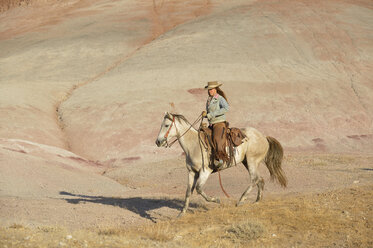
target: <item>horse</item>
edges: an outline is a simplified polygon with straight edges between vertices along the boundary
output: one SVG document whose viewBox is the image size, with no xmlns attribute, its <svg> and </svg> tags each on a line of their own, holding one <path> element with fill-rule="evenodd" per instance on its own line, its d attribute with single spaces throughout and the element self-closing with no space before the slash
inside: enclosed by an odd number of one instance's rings
<svg viewBox="0 0 373 248">
<path fill-rule="evenodd" d="M 202 149 L 198 132 L 188 121 L 183 115 L 170 113 L 166 112 L 157 138 L 155 143 L 159 147 L 168 147 L 170 139 L 175 138 L 177 139 L 186 156 L 186 167 L 188 171 L 188 181 L 184 206 L 178 217 L 186 213 L 188 209 L 191 195 L 195 189 L 206 201 L 211 202 L 220 203 L 220 199 L 215 197 L 210 197 L 203 191 L 203 187 L 211 173 L 218 171 L 210 165 L 208 150 Z M 287 180 L 281 166 L 283 155 L 283 149 L 279 141 L 272 137 L 268 136 L 266 137 L 256 129 L 251 127 L 241 129 L 245 136 L 242 144 L 236 147 L 233 154 L 236 164 L 241 163 L 245 166 L 250 176 L 250 183 L 236 204 L 236 206 L 242 205 L 253 188 L 256 184 L 258 190 L 257 193 L 256 203 L 262 199 L 264 187 L 264 179 L 259 175 L 258 168 L 259 165 L 263 160 L 270 173 L 271 180 L 276 180 L 284 189 L 287 185 Z"/>
</svg>

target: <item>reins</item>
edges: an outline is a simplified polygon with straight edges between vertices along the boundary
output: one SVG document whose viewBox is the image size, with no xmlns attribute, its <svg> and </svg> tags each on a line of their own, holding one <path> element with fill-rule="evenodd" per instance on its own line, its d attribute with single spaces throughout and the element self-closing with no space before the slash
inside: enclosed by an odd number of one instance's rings
<svg viewBox="0 0 373 248">
<path fill-rule="evenodd" d="M 230 198 L 229 194 L 224 190 L 221 179 L 220 170 L 218 170 L 219 182 L 221 188 L 223 192 L 227 198 Z"/>
<path fill-rule="evenodd" d="M 176 137 L 176 139 L 169 143 L 168 144 L 167 138 L 169 133 L 171 129 L 173 124 L 175 123 L 175 128 L 178 135 L 178 131 L 175 121 L 175 117 L 173 114 L 173 119 L 169 129 L 168 130 L 164 137 L 166 138 L 167 146 L 167 147 L 171 147 L 175 142 L 186 134 L 198 121 L 202 120 L 202 115 L 201 113 L 198 117 L 181 136 L 180 134 L 180 137 Z"/>
</svg>

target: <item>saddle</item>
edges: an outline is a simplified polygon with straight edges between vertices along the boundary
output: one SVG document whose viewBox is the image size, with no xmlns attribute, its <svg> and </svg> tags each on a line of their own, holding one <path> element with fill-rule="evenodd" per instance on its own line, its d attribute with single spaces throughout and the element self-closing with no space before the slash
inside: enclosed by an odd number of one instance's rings
<svg viewBox="0 0 373 248">
<path fill-rule="evenodd" d="M 244 133 L 238 128 L 229 128 L 229 124 L 227 121 L 226 126 L 227 124 L 227 129 L 226 133 L 227 137 L 227 145 L 229 153 L 228 154 L 229 158 L 229 162 L 228 166 L 232 164 L 234 158 L 233 154 L 234 148 L 242 144 L 243 143 L 243 139 L 246 137 Z M 199 136 L 202 144 L 206 150 L 207 150 L 210 157 L 210 164 L 214 165 L 213 164 L 213 161 L 215 149 L 214 144 L 212 138 L 212 131 L 210 127 L 209 127 L 205 124 L 200 128 L 199 132 Z"/>
<path fill-rule="evenodd" d="M 246 137 L 244 133 L 238 128 L 229 128 L 228 131 L 228 140 L 231 140 L 231 143 L 236 147 L 242 144 L 243 143 L 243 139 Z"/>
</svg>

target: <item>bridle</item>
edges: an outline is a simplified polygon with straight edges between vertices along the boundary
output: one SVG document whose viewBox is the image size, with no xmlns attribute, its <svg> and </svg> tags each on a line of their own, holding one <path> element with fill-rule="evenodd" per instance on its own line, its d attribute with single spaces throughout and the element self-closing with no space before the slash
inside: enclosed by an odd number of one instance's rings
<svg viewBox="0 0 373 248">
<path fill-rule="evenodd" d="M 169 143 L 168 145 L 168 141 L 167 139 L 171 129 L 174 123 L 175 123 L 175 127 L 177 131 L 177 129 L 175 121 L 175 117 L 174 115 L 171 123 L 171 124 L 169 128 L 164 136 L 165 140 L 166 138 L 167 147 L 170 147 Z"/>
<path fill-rule="evenodd" d="M 175 122 L 175 116 L 172 114 L 171 114 L 173 118 L 171 124 L 169 128 L 164 136 L 164 137 L 166 140 L 166 147 L 170 147 L 178 140 L 186 134 L 197 122 L 203 119 L 202 116 L 202 114 L 198 116 L 198 118 L 190 126 L 185 132 L 174 140 L 172 142 L 168 143 L 168 139 L 167 139 L 169 134 L 171 130 L 173 125 L 175 125 L 175 127 L 177 135 L 178 137 L 179 133 Z"/>
</svg>

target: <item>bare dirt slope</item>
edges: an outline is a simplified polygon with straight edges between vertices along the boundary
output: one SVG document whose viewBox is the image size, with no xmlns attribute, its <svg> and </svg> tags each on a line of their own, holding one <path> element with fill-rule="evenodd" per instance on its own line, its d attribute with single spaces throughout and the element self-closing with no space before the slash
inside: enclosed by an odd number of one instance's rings
<svg viewBox="0 0 373 248">
<path fill-rule="evenodd" d="M 7 0 L 9 10 L 0 12 L 0 226 L 0 243 L 11 245 L 32 240 L 34 230 L 47 226 L 60 227 L 75 230 L 114 227 L 114 231 L 103 231 L 104 235 L 121 235 L 123 228 L 163 221 L 170 227 L 182 206 L 187 178 L 181 149 L 177 145 L 170 149 L 158 149 L 154 143 L 165 110 L 183 114 L 192 122 L 204 108 L 207 93 L 201 88 L 210 80 L 220 80 L 227 94 L 231 109 L 228 118 L 232 126 L 252 126 L 280 140 L 285 149 L 284 169 L 289 180 L 289 188 L 283 189 L 270 182 L 267 170 L 263 165 L 260 170 L 266 181 L 265 199 L 269 201 L 255 211 L 264 212 L 260 221 L 267 239 L 257 241 L 264 246 L 278 244 L 271 236 L 275 231 L 271 226 L 280 227 L 281 218 L 292 220 L 279 235 L 279 241 L 289 240 L 292 245 L 314 246 L 313 237 L 319 238 L 318 246 L 370 246 L 372 240 L 356 241 L 371 234 L 371 208 L 364 198 L 358 201 L 361 212 L 356 210 L 347 218 L 339 212 L 352 208 L 349 201 L 371 194 L 373 162 L 372 158 L 373 136 L 373 67 L 373 6 L 371 1 L 289 1 L 269 0 L 199 1 L 135 1 L 81 0 L 47 1 L 22 1 L 30 4 L 15 7 Z M 181 246 L 188 232 L 211 235 L 211 240 L 217 240 L 216 234 L 223 245 L 246 246 L 213 230 L 225 231 L 227 226 L 238 224 L 237 220 L 253 209 L 246 206 L 234 215 L 233 200 L 224 200 L 225 210 L 235 216 L 228 223 L 212 225 L 211 229 L 201 230 L 185 224 L 188 220 L 198 224 L 199 216 L 208 224 L 212 216 L 201 217 L 206 209 L 214 209 L 214 205 L 204 203 L 199 197 L 193 197 L 192 208 L 198 216 L 177 223 L 183 228 L 165 234 L 170 247 Z M 222 172 L 223 184 L 232 197 L 237 199 L 247 186 L 248 176 L 244 168 L 238 167 Z M 303 228 L 294 223 L 304 220 L 302 213 L 309 213 L 314 206 L 322 210 L 321 216 L 314 216 L 316 228 Z M 327 224 L 321 221 L 322 217 L 335 219 L 332 229 L 352 237 L 340 240 L 340 236 L 321 235 Z M 223 197 L 216 174 L 206 184 L 206 193 Z M 282 206 L 285 213 L 272 220 L 272 212 L 263 210 L 277 205 Z M 60 245 L 57 238 L 45 243 L 45 247 Z M 48 228 L 41 231 L 44 239 L 55 232 Z M 283 202 L 275 197 L 285 196 L 291 199 Z M 97 235 L 84 233 L 82 240 Z M 218 243 L 207 243 L 210 247 L 219 247 Z M 346 234 L 345 229 L 350 227 L 355 231 Z M 291 229 L 300 235 L 291 237 Z M 195 239 L 190 245 L 202 245 Z M 331 208 L 335 200 L 339 206 Z M 347 202 L 336 200 L 335 195 Z M 164 225 L 154 227 L 164 230 Z M 156 242 L 163 239 L 156 235 Z"/>
<path fill-rule="evenodd" d="M 232 111 L 229 116 L 232 126 L 256 126 L 262 131 L 279 139 L 288 150 L 311 150 L 341 152 L 371 152 L 372 140 L 372 60 L 371 35 L 372 11 L 370 2 L 330 1 L 305 2 L 263 1 L 233 1 L 229 3 L 196 1 L 190 3 L 158 1 L 152 3 L 135 1 L 98 2 L 72 1 L 62 6 L 58 3 L 42 7 L 16 8 L 1 14 L 0 36 L 1 40 L 1 113 L 9 118 L 1 118 L 1 137 L 23 139 L 64 148 L 93 160 L 108 161 L 123 165 L 133 157 L 147 161 L 165 159 L 165 153 L 154 155 L 157 150 L 153 145 L 164 110 L 172 110 L 169 103 L 174 103 L 176 112 L 182 113 L 192 121 L 204 107 L 205 92 L 199 89 L 209 80 L 221 80 L 229 97 Z"/>
<path fill-rule="evenodd" d="M 229 97 L 232 111 L 229 116 L 232 126 L 255 126 L 265 133 L 279 139 L 288 150 L 311 150 L 341 152 L 370 152 L 373 145 L 372 106 L 372 50 L 371 46 L 372 10 L 369 4 L 356 4 L 346 1 L 320 1 L 314 2 L 304 1 L 251 1 L 219 6 L 210 14 L 178 26 L 140 49 L 102 77 L 74 91 L 70 98 L 63 102 L 60 108 L 67 136 L 72 150 L 92 159 L 106 160 L 113 159 L 118 164 L 125 164 L 125 157 L 138 157 L 146 161 L 154 158 L 154 138 L 158 131 L 157 122 L 161 121 L 163 111 L 171 110 L 170 102 L 176 106 L 174 111 L 184 114 L 192 122 L 204 107 L 206 94 L 201 88 L 206 81 L 214 79 L 221 80 Z"/>
</svg>

